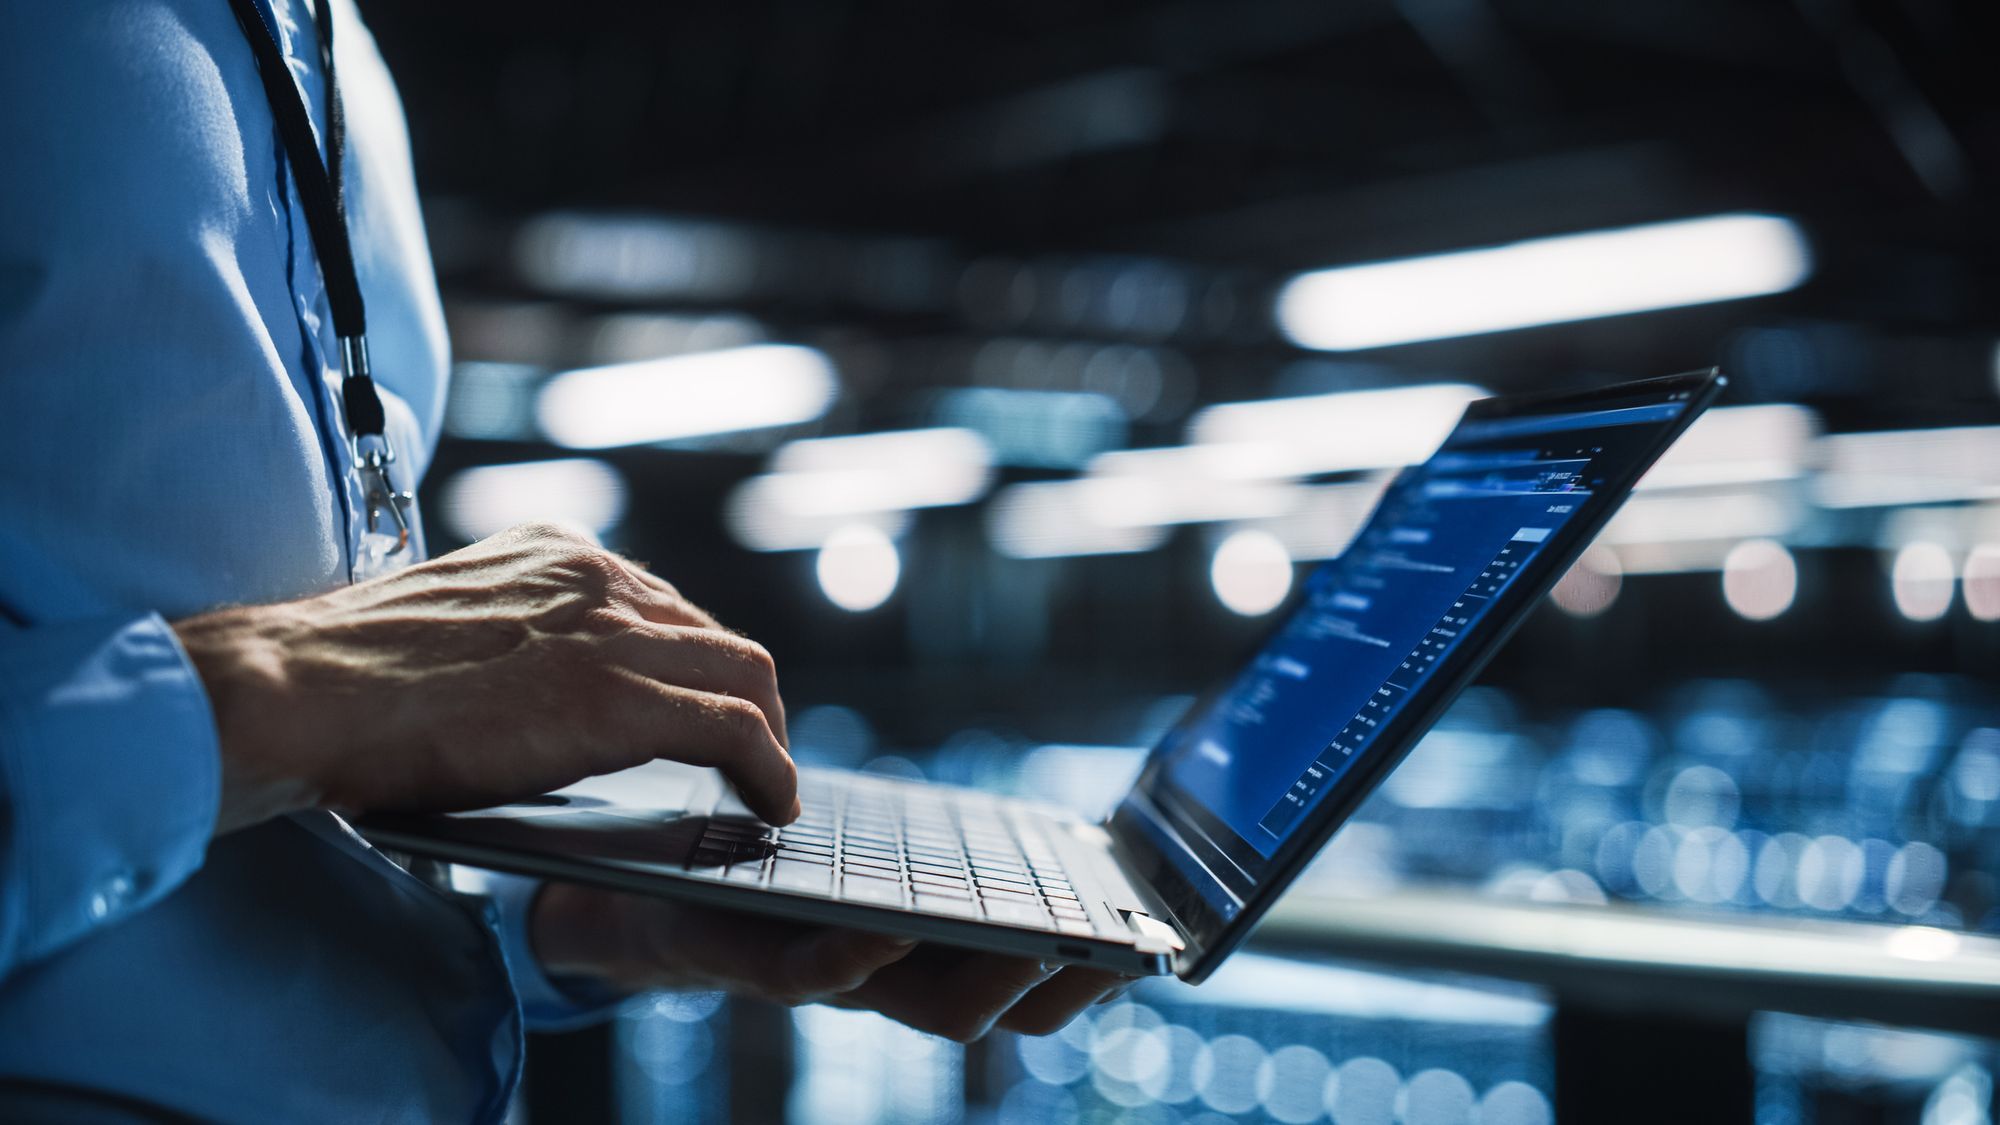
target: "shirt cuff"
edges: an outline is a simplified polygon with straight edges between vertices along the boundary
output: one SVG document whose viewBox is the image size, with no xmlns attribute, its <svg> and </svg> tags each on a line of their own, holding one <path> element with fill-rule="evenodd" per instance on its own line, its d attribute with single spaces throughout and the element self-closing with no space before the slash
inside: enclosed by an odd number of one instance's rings
<svg viewBox="0 0 2000 1125">
<path fill-rule="evenodd" d="M 44 956 L 163 897 L 201 866 L 218 814 L 221 782 L 218 740 L 206 692 L 171 627 L 157 614 L 62 623 L 0 633 L 0 869 L 11 909 L 1 910 L 0 967 Z"/>
<path fill-rule="evenodd" d="M 526 1023 L 536 1031 L 560 1031 L 585 1026 L 611 1017 L 630 995 L 595 980 L 578 977 L 553 977 L 545 972 L 530 943 L 529 925 L 533 903 L 543 884 L 541 880 L 500 873 L 481 872 L 482 892 L 488 899 L 488 917 L 496 935 Z"/>
</svg>

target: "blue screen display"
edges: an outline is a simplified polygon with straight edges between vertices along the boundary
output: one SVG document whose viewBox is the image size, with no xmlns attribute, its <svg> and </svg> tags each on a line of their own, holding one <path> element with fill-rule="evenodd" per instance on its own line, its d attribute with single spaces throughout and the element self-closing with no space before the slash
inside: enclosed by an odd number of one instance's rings
<svg viewBox="0 0 2000 1125">
<path fill-rule="evenodd" d="M 1313 573 L 1293 614 L 1229 687 L 1181 727 L 1161 748 L 1163 781 L 1206 813 L 1198 819 L 1227 829 L 1238 841 L 1212 840 L 1221 852 L 1271 857 L 1321 800 L 1368 753 L 1376 734 L 1480 624 L 1497 597 L 1582 509 L 1604 482 L 1616 479 L 1657 444 L 1658 428 L 1676 420 L 1687 404 L 1655 402 L 1603 410 L 1467 420 L 1430 461 L 1399 476 L 1345 555 Z"/>
</svg>

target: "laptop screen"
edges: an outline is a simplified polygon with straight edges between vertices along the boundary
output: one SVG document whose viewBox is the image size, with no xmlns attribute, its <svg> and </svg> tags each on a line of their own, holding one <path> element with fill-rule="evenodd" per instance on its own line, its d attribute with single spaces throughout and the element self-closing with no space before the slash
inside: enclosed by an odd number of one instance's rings
<svg viewBox="0 0 2000 1125">
<path fill-rule="evenodd" d="M 1477 402 L 1430 460 L 1400 473 L 1344 555 L 1310 574 L 1287 617 L 1236 677 L 1196 706 L 1153 752 L 1134 798 L 1147 814 L 1143 828 L 1220 922 L 1234 919 L 1264 881 L 1284 866 L 1285 851 L 1343 806 L 1351 808 L 1385 771 L 1367 768 L 1379 753 L 1398 756 L 1412 739 L 1399 737 L 1399 721 L 1431 715 L 1462 685 L 1452 673 L 1491 647 L 1583 545 L 1637 478 L 1710 396 L 1709 380 L 1684 378 L 1636 384 L 1598 395 Z"/>
</svg>

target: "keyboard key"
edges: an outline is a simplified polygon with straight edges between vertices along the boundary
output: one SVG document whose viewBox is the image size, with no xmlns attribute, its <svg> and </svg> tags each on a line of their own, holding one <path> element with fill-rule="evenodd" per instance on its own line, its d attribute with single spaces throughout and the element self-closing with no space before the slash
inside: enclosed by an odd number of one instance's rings
<svg viewBox="0 0 2000 1125">
<path fill-rule="evenodd" d="M 920 888 L 913 900 L 916 909 L 923 912 L 979 919 L 981 913 L 979 905 L 968 898 L 955 898 L 925 893 Z"/>
<path fill-rule="evenodd" d="M 976 863 L 971 866 L 975 878 L 1002 880 L 1026 887 L 1032 886 L 1033 882 L 1032 877 L 1025 873 Z"/>
<path fill-rule="evenodd" d="M 845 867 L 866 867 L 884 871 L 901 871 L 904 866 L 894 860 L 872 855 L 858 855 L 852 851 L 840 857 L 840 866 Z"/>
<path fill-rule="evenodd" d="M 1038 906 L 1028 903 L 995 900 L 991 897 L 982 900 L 987 916 L 994 921 L 1017 925 L 1045 928 L 1050 924 L 1048 914 Z"/>
<path fill-rule="evenodd" d="M 1053 915 L 1059 919 L 1064 918 L 1087 921 L 1089 916 L 1083 910 L 1064 906 L 1057 904 L 1051 904 L 1050 909 Z"/>
<path fill-rule="evenodd" d="M 849 873 L 842 878 L 840 897 L 845 900 L 901 906 L 903 902 L 903 888 L 900 882 L 857 875 Z"/>
<path fill-rule="evenodd" d="M 727 881 L 742 883 L 761 883 L 763 878 L 763 865 L 759 863 L 741 863 L 730 866 L 726 871 L 724 877 Z"/>
<path fill-rule="evenodd" d="M 957 897 L 971 897 L 972 891 L 961 881 L 954 881 L 913 872 L 910 877 L 912 888 L 922 893 L 948 894 Z"/>
<path fill-rule="evenodd" d="M 1055 923 L 1056 927 L 1063 933 L 1077 935 L 1091 935 L 1095 933 L 1094 927 L 1088 921 L 1080 921 L 1064 918 L 1058 918 Z"/>
<path fill-rule="evenodd" d="M 844 845 L 843 852 L 845 856 L 881 859 L 893 863 L 900 861 L 900 854 L 896 849 L 859 845 L 849 841 Z"/>
<path fill-rule="evenodd" d="M 829 866 L 780 858 L 772 861 L 769 885 L 780 889 L 811 892 L 819 894 L 830 894 L 833 880 L 833 869 Z"/>
<path fill-rule="evenodd" d="M 978 874 L 1025 883 L 1032 882 L 1032 877 L 1025 869 L 1003 864 L 996 864 L 988 861 L 974 860 L 968 865 Z"/>
<path fill-rule="evenodd" d="M 781 847 L 778 853 L 779 858 L 795 862 L 829 866 L 835 861 L 832 853 L 815 849 L 807 850 L 792 849 Z"/>
<path fill-rule="evenodd" d="M 1071 902 L 1080 902 L 1078 895 L 1072 890 L 1043 887 L 1042 892 L 1044 896 L 1054 900 L 1065 900 Z"/>
<path fill-rule="evenodd" d="M 718 848 L 700 847 L 690 856 L 687 862 L 688 868 L 715 868 L 725 866 L 732 858 L 732 854 L 729 850 Z"/>
</svg>

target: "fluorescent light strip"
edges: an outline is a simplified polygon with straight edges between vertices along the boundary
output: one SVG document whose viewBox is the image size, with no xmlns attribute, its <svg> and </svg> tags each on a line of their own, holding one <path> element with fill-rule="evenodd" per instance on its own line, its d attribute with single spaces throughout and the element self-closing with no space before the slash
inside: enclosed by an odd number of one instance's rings
<svg viewBox="0 0 2000 1125">
<path fill-rule="evenodd" d="M 1356 350 L 1766 295 L 1794 289 L 1812 273 L 1811 255 L 1804 234 L 1792 220 L 1772 215 L 1729 214 L 1519 242 L 1490 248 L 1315 271 L 1295 277 L 1279 294 L 1276 311 L 1281 330 L 1301 347 L 1334 351 Z"/>
<path fill-rule="evenodd" d="M 1274 477 L 1394 467 L 1420 462 L 1431 454 L 1455 425 L 1467 404 L 1486 395 L 1485 389 L 1469 384 L 1447 383 L 1222 404 L 1203 409 L 1188 423 L 1187 438 L 1199 446 L 1242 447 L 1206 456 L 1231 467 L 1237 476 Z"/>
<path fill-rule="evenodd" d="M 1259 528 L 1277 537 L 1296 560 L 1332 559 L 1344 553 L 1385 491 L 1390 479 L 1387 474 L 1362 481 L 1294 486 L 1295 504 L 1289 512 L 1274 518 L 1247 521 L 1240 526 Z"/>
<path fill-rule="evenodd" d="M 807 517 L 789 514 L 755 502 L 740 490 L 732 494 L 724 504 L 723 519 L 733 538 L 746 549 L 761 552 L 816 550 L 824 546 L 837 531 L 860 524 L 874 528 L 894 540 L 907 532 L 912 518 L 906 510 L 858 515 L 840 514 Z"/>
<path fill-rule="evenodd" d="M 572 371 L 557 376 L 543 387 L 536 405 L 537 421 L 548 439 L 565 447 L 592 449 L 651 443 L 805 422 L 821 416 L 834 401 L 839 387 L 830 361 L 816 349 L 793 345 L 759 345 Z"/>
<path fill-rule="evenodd" d="M 545 520 L 571 527 L 594 536 L 601 536 L 623 519 L 628 503 L 625 479 L 614 466 L 594 458 L 564 458 L 531 462 L 487 465 L 468 468 L 447 479 L 442 490 L 441 508 L 446 526 L 460 538 L 477 541 L 521 523 Z"/>
<path fill-rule="evenodd" d="M 958 472 L 968 467 L 982 471 L 994 463 L 991 445 L 981 434 L 967 428 L 943 427 L 802 440 L 788 443 L 774 453 L 770 465 L 775 472 L 874 471 L 921 474 L 939 470 Z"/>
<path fill-rule="evenodd" d="M 1142 552 L 1154 549 L 1165 543 L 1169 533 L 1165 527 L 1142 525 L 1107 526 L 1098 519 L 1087 496 L 1091 481 L 1059 481 L 1015 484 L 998 492 L 987 510 L 988 537 L 998 553 L 1015 558 L 1042 558 Z"/>
<path fill-rule="evenodd" d="M 775 471 L 747 478 L 731 491 L 724 514 L 739 542 L 758 551 L 818 548 L 837 524 L 849 522 L 848 517 L 871 517 L 917 509 L 970 503 L 983 497 L 992 483 L 994 455 L 989 443 L 974 430 L 938 428 L 795 441 L 780 448 L 770 460 Z M 864 519 L 860 522 L 892 536 L 901 533 L 907 520 Z"/>
<path fill-rule="evenodd" d="M 1788 489 L 1769 486 L 1751 489 L 1683 494 L 1655 494 L 1633 497 L 1618 511 L 1600 537 L 1600 543 L 1618 546 L 1708 540 L 1737 540 L 1768 537 L 1780 538 L 1793 532 L 1806 520 L 1802 502 Z"/>
<path fill-rule="evenodd" d="M 1818 415 L 1808 407 L 1785 404 L 1712 409 L 1699 418 L 1637 483 L 1639 491 L 1753 484 L 1796 479 L 1803 474 L 1819 429 Z"/>
<path fill-rule="evenodd" d="M 1817 502 L 1828 508 L 1886 507 L 1959 501 L 2000 499 L 2000 427 L 1980 426 L 1841 434 L 1822 437 L 1816 445 L 1821 470 L 1814 483 Z"/>
</svg>

